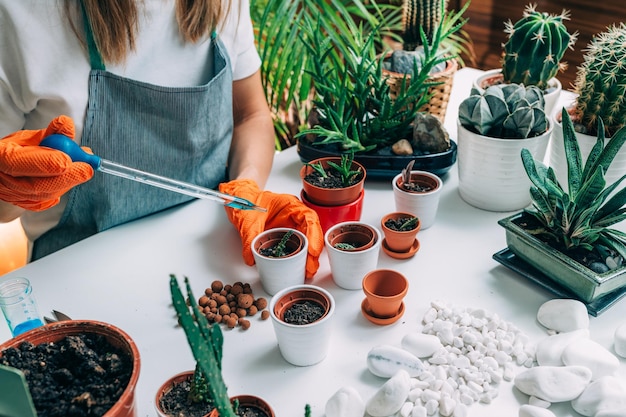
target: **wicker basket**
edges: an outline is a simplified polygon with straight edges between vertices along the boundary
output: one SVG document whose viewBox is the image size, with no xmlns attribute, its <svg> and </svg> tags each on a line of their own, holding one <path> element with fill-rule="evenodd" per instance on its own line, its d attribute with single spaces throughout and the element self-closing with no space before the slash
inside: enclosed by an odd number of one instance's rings
<svg viewBox="0 0 626 417">
<path fill-rule="evenodd" d="M 442 123 L 444 122 L 446 111 L 448 104 L 453 83 L 453 79 L 455 74 L 458 69 L 458 63 L 456 59 L 451 59 L 447 61 L 446 70 L 432 75 L 426 82 L 435 82 L 440 84 L 431 86 L 428 91 L 431 96 L 430 101 L 423 106 L 421 111 L 427 112 L 439 118 Z M 398 73 L 387 70 L 383 70 L 383 76 L 387 77 L 387 82 L 390 87 L 390 96 L 395 99 L 401 87 L 405 74 Z M 407 74 L 406 79 L 407 87 L 410 82 L 411 75 Z"/>
</svg>

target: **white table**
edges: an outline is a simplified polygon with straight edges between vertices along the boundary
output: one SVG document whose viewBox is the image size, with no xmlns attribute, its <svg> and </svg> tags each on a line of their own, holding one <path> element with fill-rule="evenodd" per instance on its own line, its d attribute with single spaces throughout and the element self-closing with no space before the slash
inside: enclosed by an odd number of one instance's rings
<svg viewBox="0 0 626 417">
<path fill-rule="evenodd" d="M 364 319 L 360 311 L 362 292 L 339 289 L 332 281 L 326 253 L 322 253 L 320 270 L 311 282 L 330 290 L 337 302 L 336 318 L 330 354 L 324 361 L 312 367 L 299 368 L 284 362 L 278 350 L 271 322 L 254 317 L 249 331 L 225 330 L 224 375 L 231 395 L 246 393 L 265 397 L 280 417 L 302 416 L 305 403 L 311 404 L 314 417 L 323 416 L 326 400 L 343 385 L 354 386 L 366 401 L 385 381 L 371 375 L 366 367 L 366 354 L 373 346 L 385 343 L 397 344 L 407 332 L 421 331 L 421 318 L 432 300 L 444 300 L 458 307 L 484 308 L 511 322 L 537 342 L 547 334 L 536 322 L 537 308 L 553 296 L 492 260 L 492 254 L 505 247 L 504 231 L 496 222 L 508 214 L 483 211 L 469 206 L 459 197 L 457 171 L 455 165 L 444 179 L 444 189 L 436 222 L 431 228 L 418 234 L 422 246 L 414 258 L 403 261 L 393 259 L 381 252 L 378 267 L 397 269 L 410 279 L 404 317 L 392 326 L 377 327 Z M 87 239 L 9 274 L 28 277 L 32 282 L 42 314 L 57 308 L 73 317 L 110 322 L 128 332 L 140 348 L 142 367 L 136 394 L 139 416 L 154 416 L 153 399 L 159 385 L 169 376 L 193 367 L 193 360 L 183 332 L 176 325 L 174 312 L 170 305 L 169 273 L 190 277 L 197 296 L 215 279 L 251 282 L 256 296 L 264 295 L 255 268 L 247 266 L 241 261 L 239 236 L 227 220 L 223 208 L 209 201 L 195 202 L 118 227 Z M 295 149 L 291 148 L 277 155 L 268 187 L 272 191 L 300 195 L 298 171 L 301 165 Z M 378 226 L 383 214 L 395 210 L 390 181 L 367 182 L 362 221 Z M 517 416 L 519 406 L 528 400 L 507 383 L 500 387 L 500 396 L 491 405 L 475 404 L 469 408 L 471 417 L 490 417 Z M 600 316 L 591 318 L 590 330 L 593 339 L 612 351 L 614 329 L 626 318 L 626 301 L 622 301 Z M 456 137 L 455 117 L 460 100 L 468 95 L 476 70 L 462 69 L 456 76 L 446 124 L 452 138 Z M 567 403 L 551 407 L 559 417 L 578 416 Z M 8 326 L 0 324 L 0 342 L 10 337 Z M 626 362 L 622 358 L 618 376 L 626 382 Z"/>
</svg>

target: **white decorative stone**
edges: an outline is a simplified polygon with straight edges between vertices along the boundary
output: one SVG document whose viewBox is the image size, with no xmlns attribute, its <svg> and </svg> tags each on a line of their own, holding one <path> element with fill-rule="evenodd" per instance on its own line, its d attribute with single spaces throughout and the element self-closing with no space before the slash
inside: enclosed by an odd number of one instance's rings
<svg viewBox="0 0 626 417">
<path fill-rule="evenodd" d="M 605 376 L 613 374 L 619 367 L 619 359 L 600 344 L 590 339 L 581 339 L 566 346 L 562 355 L 562 360 L 565 365 L 578 365 L 586 367 L 590 369 L 592 373 L 592 380 L 596 380 Z"/>
<path fill-rule="evenodd" d="M 589 384 L 579 397 L 570 402 L 575 411 L 585 416 L 597 416 L 599 411 L 604 410 L 622 410 L 623 413 L 626 409 L 626 388 L 615 376 L 605 376 Z M 626 416 L 625 412 L 621 417 Z"/>
<path fill-rule="evenodd" d="M 626 323 L 624 323 L 618 327 L 615 332 L 614 337 L 614 347 L 616 354 L 623 358 L 626 358 Z"/>
<path fill-rule="evenodd" d="M 443 346 L 438 337 L 432 335 L 414 332 L 406 334 L 401 341 L 401 347 L 419 358 L 426 358 L 431 356 L 436 352 L 443 347 Z"/>
<path fill-rule="evenodd" d="M 554 299 L 546 302 L 539 307 L 537 314 L 537 321 L 548 329 L 560 332 L 567 332 L 580 329 L 584 329 L 589 327 L 589 318 L 587 310 L 584 304 L 578 300 L 568 299 Z"/>
<path fill-rule="evenodd" d="M 563 366 L 562 355 L 563 351 L 571 342 L 580 338 L 589 338 L 590 333 L 588 329 L 573 330 L 575 331 L 561 333 L 545 337 L 537 343 L 535 356 L 537 363 L 542 366 Z"/>
<path fill-rule="evenodd" d="M 520 407 L 518 417 L 556 417 L 553 412 L 545 408 L 526 404 Z"/>
<path fill-rule="evenodd" d="M 352 387 L 347 386 L 341 388 L 330 397 L 325 406 L 325 417 L 363 417 L 365 410 L 365 404 L 357 390 Z"/>
<path fill-rule="evenodd" d="M 545 408 L 549 408 L 551 405 L 551 403 L 542 399 L 532 396 L 530 396 L 528 400 L 528 404 L 531 405 L 538 407 Z"/>
<path fill-rule="evenodd" d="M 391 345 L 380 345 L 371 349 L 367 357 L 367 365 L 369 370 L 375 375 L 380 377 L 389 378 L 396 374 L 398 370 L 402 369 L 406 371 L 410 377 L 414 377 L 420 374 L 424 368 L 422 361 L 418 357 L 404 349 Z"/>
<path fill-rule="evenodd" d="M 525 394 L 534 396 L 549 402 L 558 402 L 569 401 L 579 396 L 583 391 L 591 379 L 591 372 L 588 368 L 581 366 L 565 366 L 561 367 L 549 366 L 539 366 L 522 371 L 514 379 L 514 383 L 515 387 Z"/>
<path fill-rule="evenodd" d="M 622 417 L 626 416 L 626 408 L 622 408 L 620 409 L 602 410 L 597 413 L 596 413 L 594 417 Z"/>
<path fill-rule="evenodd" d="M 392 415 L 400 410 L 406 401 L 410 388 L 410 376 L 406 370 L 400 369 L 397 373 L 388 380 L 369 400 L 366 404 L 366 410 L 369 415 L 373 417 L 383 417 Z"/>
</svg>

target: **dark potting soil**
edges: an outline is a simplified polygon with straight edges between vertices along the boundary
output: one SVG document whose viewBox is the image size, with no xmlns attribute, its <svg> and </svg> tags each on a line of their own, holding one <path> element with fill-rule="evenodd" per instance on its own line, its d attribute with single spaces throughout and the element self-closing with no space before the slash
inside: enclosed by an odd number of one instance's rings
<svg viewBox="0 0 626 417">
<path fill-rule="evenodd" d="M 422 192 L 427 192 L 432 190 L 432 187 L 428 185 L 423 185 L 419 183 L 415 182 L 405 182 L 402 184 L 402 188 L 407 191 L 419 193 Z"/>
<path fill-rule="evenodd" d="M 89 417 L 102 416 L 117 402 L 129 382 L 133 365 L 130 357 L 120 350 L 111 346 L 104 336 L 93 334 L 69 335 L 55 343 L 43 343 L 36 346 L 29 342 L 24 342 L 17 348 L 4 349 L 0 358 L 0 364 L 20 369 L 24 373 L 38 417 Z"/>
<path fill-rule="evenodd" d="M 278 245 L 276 245 L 276 246 L 268 248 L 260 248 L 258 252 L 262 255 L 268 257 L 285 257 L 291 254 L 295 251 L 291 248 L 287 247 L 285 247 L 281 254 L 277 253 L 278 251 Z"/>
<path fill-rule="evenodd" d="M 187 400 L 191 385 L 188 380 L 184 380 L 176 385 L 162 397 L 160 404 L 163 411 L 173 417 L 203 417 L 210 413 L 213 409 L 212 405 L 206 402 L 200 403 L 193 403 Z M 264 411 L 256 407 L 252 406 L 241 405 L 237 410 L 236 415 L 240 417 L 269 417 Z"/>
<path fill-rule="evenodd" d="M 413 218 L 411 217 L 404 217 L 400 218 L 394 219 L 389 219 L 385 221 L 385 226 L 392 230 L 401 231 L 402 231 L 401 227 L 408 221 L 409 221 Z M 417 227 L 417 223 L 415 223 L 403 230 L 407 231 L 412 230 L 416 228 Z"/>
<path fill-rule="evenodd" d="M 327 177 L 323 177 L 321 174 L 316 171 L 314 171 L 305 176 L 304 180 L 311 184 L 321 188 L 326 188 L 330 189 L 339 188 L 346 188 L 347 186 L 343 184 L 341 176 L 332 169 L 327 171 Z M 350 181 L 349 186 L 356 184 L 361 180 L 363 174 L 358 174 L 360 175 L 353 176 Z"/>
<path fill-rule="evenodd" d="M 323 316 L 325 311 L 322 305 L 314 301 L 307 300 L 303 302 L 296 303 L 288 309 L 286 310 L 283 318 L 286 323 L 299 325 L 303 325 L 311 323 L 317 320 Z"/>
</svg>

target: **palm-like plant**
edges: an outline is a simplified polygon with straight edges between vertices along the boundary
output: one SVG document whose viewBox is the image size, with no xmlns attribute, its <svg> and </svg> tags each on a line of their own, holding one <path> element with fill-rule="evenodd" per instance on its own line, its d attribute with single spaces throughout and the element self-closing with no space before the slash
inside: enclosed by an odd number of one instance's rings
<svg viewBox="0 0 626 417">
<path fill-rule="evenodd" d="M 305 72 L 309 56 L 308 52 L 301 43 L 302 26 L 305 19 L 315 16 L 319 19 L 321 29 L 326 36 L 334 37 L 335 42 L 350 42 L 352 28 L 345 22 L 355 20 L 363 22 L 364 30 L 370 31 L 376 27 L 381 27 L 386 32 L 397 31 L 401 26 L 401 9 L 398 5 L 386 4 L 379 4 L 375 1 L 351 0 L 251 0 L 251 13 L 258 50 L 262 60 L 261 75 L 268 103 L 274 115 L 274 124 L 277 137 L 276 142 L 277 150 L 294 144 L 294 136 L 305 122 L 312 105 L 312 83 L 310 75 Z"/>
<path fill-rule="evenodd" d="M 528 150 L 522 150 L 522 160 L 527 174 L 533 185 L 531 189 L 532 207 L 524 210 L 538 220 L 542 227 L 531 232 L 546 237 L 568 250 L 579 248 L 589 251 L 608 249 L 614 251 L 626 260 L 626 233 L 609 227 L 626 219 L 626 188 L 616 191 L 626 176 L 607 186 L 604 176 L 613 159 L 626 140 L 626 128 L 619 129 L 605 146 L 604 129 L 599 129 L 597 141 L 583 167 L 582 159 L 573 124 L 567 111 L 563 109 L 562 114 L 564 143 L 566 158 L 568 165 L 567 191 L 560 185 L 552 168 L 548 168 L 539 161 L 535 161 Z"/>
</svg>

